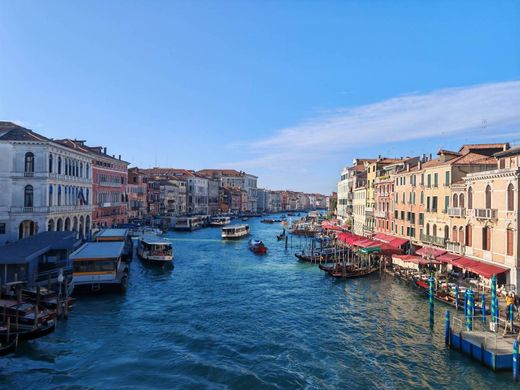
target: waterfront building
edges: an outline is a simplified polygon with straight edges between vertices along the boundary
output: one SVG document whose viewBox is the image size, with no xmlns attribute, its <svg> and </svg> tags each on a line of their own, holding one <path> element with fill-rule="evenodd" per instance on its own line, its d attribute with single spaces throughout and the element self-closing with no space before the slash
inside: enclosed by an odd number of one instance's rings
<svg viewBox="0 0 520 390">
<path fill-rule="evenodd" d="M 271 191 L 268 206 L 268 210 L 266 211 L 273 212 L 279 212 L 283 210 L 282 207 L 282 192 L 280 191 Z"/>
<path fill-rule="evenodd" d="M 123 224 L 128 222 L 128 197 L 127 193 L 128 177 L 128 167 L 129 163 L 121 159 L 121 154 L 117 159 L 115 155 L 110 156 L 107 152 L 107 148 L 99 146 L 91 147 L 86 145 L 86 141 L 82 140 L 63 139 L 55 141 L 73 150 L 77 150 L 86 153 L 90 156 L 92 165 L 92 187 L 93 197 L 92 226 L 97 228 L 113 226 L 119 224 Z"/>
<path fill-rule="evenodd" d="M 465 195 L 464 211 L 466 216 L 465 235 L 465 255 L 476 258 L 485 262 L 507 268 L 506 283 L 518 286 L 520 282 L 519 239 L 519 197 L 520 175 L 519 171 L 520 163 L 520 146 L 495 153 L 498 165 L 493 169 L 485 171 L 470 173 L 464 177 Z"/>
<path fill-rule="evenodd" d="M 145 181 L 145 174 L 136 167 L 128 168 L 128 184 L 127 188 L 128 200 L 128 218 L 131 220 L 140 220 L 146 217 L 148 208 L 147 197 L 147 184 Z"/>
<path fill-rule="evenodd" d="M 451 184 L 458 182 L 470 173 L 492 170 L 496 167 L 496 160 L 491 155 L 506 148 L 508 144 L 491 144 L 489 145 L 465 145 L 457 152 L 442 150 L 438 152 L 438 158 L 427 161 L 421 166 L 421 189 L 423 193 L 423 202 L 425 208 L 424 217 L 424 228 L 420 232 L 420 242 L 425 245 L 432 245 L 444 248 L 450 239 L 450 230 L 452 226 L 448 212 L 452 195 Z"/>
<path fill-rule="evenodd" d="M 362 170 L 357 173 L 354 177 L 353 187 L 352 214 L 352 230 L 355 234 L 359 235 L 363 235 L 365 224 L 366 226 L 366 217 L 365 212 L 367 191 L 366 184 L 366 171 Z"/>
<path fill-rule="evenodd" d="M 253 212 L 257 212 L 257 181 L 258 177 L 244 172 L 231 169 L 204 169 L 197 172 L 198 175 L 208 178 L 214 179 L 219 181 L 221 187 L 230 187 L 239 188 L 247 192 L 247 204 L 245 205 L 246 211 Z"/>
<path fill-rule="evenodd" d="M 238 213 L 242 211 L 248 206 L 242 204 L 243 196 L 243 192 L 240 188 L 228 186 L 221 188 L 220 197 L 220 207 L 221 211 L 227 213 L 229 212 L 234 213 Z"/>
<path fill-rule="evenodd" d="M 345 168 L 343 169 L 340 180 L 338 183 L 337 188 L 338 199 L 337 212 L 338 219 L 344 224 L 348 226 L 353 226 L 353 205 L 354 193 L 353 193 L 357 175 L 365 173 L 365 162 L 375 161 L 372 159 L 354 159 L 352 167 Z"/>
<path fill-rule="evenodd" d="M 260 212 L 268 212 L 272 210 L 270 210 L 271 196 L 271 191 L 267 189 L 257 189 L 257 211 Z"/>
<path fill-rule="evenodd" d="M 0 244 L 27 237 L 43 231 L 67 230 L 75 231 L 84 236 L 90 230 L 92 214 L 92 161 L 89 156 L 81 150 L 71 149 L 30 130 L 10 122 L 0 122 L 0 194 Z"/>
<path fill-rule="evenodd" d="M 376 202 L 375 195 L 375 184 L 377 177 L 378 177 L 384 174 L 383 169 L 385 166 L 402 161 L 403 160 L 386 158 L 380 156 L 375 160 L 370 160 L 364 161 L 364 167 L 366 174 L 366 195 L 365 216 L 364 235 L 365 235 L 371 238 L 376 230 L 376 220 L 374 215 L 374 211 Z"/>
<path fill-rule="evenodd" d="M 219 213 L 220 205 L 219 198 L 220 200 L 220 184 L 218 180 L 214 179 L 208 179 L 208 215 L 216 215 Z"/>
</svg>

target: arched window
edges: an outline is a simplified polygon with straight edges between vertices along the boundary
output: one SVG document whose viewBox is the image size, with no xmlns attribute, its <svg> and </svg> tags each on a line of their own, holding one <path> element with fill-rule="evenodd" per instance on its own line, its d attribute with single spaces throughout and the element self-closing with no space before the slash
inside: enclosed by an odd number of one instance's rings
<svg viewBox="0 0 520 390">
<path fill-rule="evenodd" d="M 490 209 L 492 207 L 491 204 L 491 187 L 488 185 L 487 184 L 485 191 L 485 207 L 486 209 Z"/>
<path fill-rule="evenodd" d="M 48 203 L 49 207 L 53 205 L 53 185 L 51 185 L 53 184 L 49 185 L 49 192 L 48 196 L 49 198 Z"/>
<path fill-rule="evenodd" d="M 437 237 L 437 228 L 436 224 L 433 224 L 432 229 L 432 235 L 433 237 Z"/>
<path fill-rule="evenodd" d="M 75 176 L 78 177 L 79 177 L 79 165 L 77 160 L 75 160 Z"/>
<path fill-rule="evenodd" d="M 459 228 L 459 233 L 458 242 L 462 245 L 464 245 L 464 230 L 462 226 L 460 227 Z"/>
<path fill-rule="evenodd" d="M 430 226 L 428 222 L 426 225 L 426 234 L 427 236 L 430 235 Z"/>
<path fill-rule="evenodd" d="M 89 164 L 86 164 L 86 177 L 88 180 L 89 176 Z"/>
<path fill-rule="evenodd" d="M 444 228 L 444 239 L 447 240 L 449 239 L 449 227 L 446 225 Z"/>
<path fill-rule="evenodd" d="M 459 206 L 460 208 L 464 208 L 464 194 L 460 194 L 459 197 Z"/>
<path fill-rule="evenodd" d="M 33 173 L 34 171 L 34 154 L 31 152 L 27 152 L 25 155 L 25 165 L 24 172 L 29 173 Z"/>
<path fill-rule="evenodd" d="M 61 174 L 62 172 L 62 159 L 60 155 L 58 158 L 58 174 Z"/>
<path fill-rule="evenodd" d="M 53 156 L 51 152 L 49 155 L 49 170 L 48 168 L 49 173 L 52 173 L 53 171 Z"/>
<path fill-rule="evenodd" d="M 468 209 L 472 209 L 473 207 L 473 203 L 472 205 L 473 200 L 472 193 L 473 192 L 471 187 L 469 187 L 468 192 Z"/>
<path fill-rule="evenodd" d="M 514 245 L 514 234 L 513 230 L 511 226 L 508 226 L 506 233 L 506 237 L 507 247 L 506 245 L 507 251 L 507 255 L 509 256 L 513 256 L 514 250 L 513 251 Z"/>
<path fill-rule="evenodd" d="M 26 185 L 24 191 L 24 207 L 31 208 L 29 207 L 33 207 L 33 187 L 30 185 Z"/>
<path fill-rule="evenodd" d="M 420 196 L 420 204 L 424 204 L 424 193 L 425 192 L 421 191 Z"/>
<path fill-rule="evenodd" d="M 510 211 L 514 211 L 514 188 L 513 184 L 509 184 L 507 188 L 507 210 Z"/>
<path fill-rule="evenodd" d="M 466 236 L 465 245 L 468 246 L 472 246 L 472 226 L 470 225 L 466 225 Z"/>
<path fill-rule="evenodd" d="M 60 206 L 61 206 L 61 195 L 62 189 L 61 185 L 58 185 L 57 201 L 57 205 Z"/>
<path fill-rule="evenodd" d="M 457 242 L 458 240 L 458 231 L 456 226 L 453 226 L 452 231 L 452 242 Z"/>
<path fill-rule="evenodd" d="M 89 190 L 87 187 L 86 192 L 85 204 L 88 205 L 89 203 Z"/>
<path fill-rule="evenodd" d="M 459 207 L 458 204 L 458 198 L 457 194 L 453 194 L 452 206 L 455 208 Z"/>
<path fill-rule="evenodd" d="M 482 249 L 488 251 L 492 250 L 491 249 L 491 229 L 489 226 L 485 226 L 482 230 Z"/>
</svg>

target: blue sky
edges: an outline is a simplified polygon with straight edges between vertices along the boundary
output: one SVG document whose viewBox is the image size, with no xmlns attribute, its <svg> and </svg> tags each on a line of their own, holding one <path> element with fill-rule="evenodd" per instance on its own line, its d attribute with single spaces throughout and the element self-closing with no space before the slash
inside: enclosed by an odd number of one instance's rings
<svg viewBox="0 0 520 390">
<path fill-rule="evenodd" d="M 341 169 L 357 156 L 368 157 L 380 154 L 392 157 L 435 152 L 439 147 L 456 148 L 463 142 L 520 141 L 520 2 L 516 1 L 226 1 L 108 1 L 78 2 L 0 1 L 0 119 L 15 121 L 48 136 L 87 139 L 90 145 L 103 145 L 138 166 L 148 167 L 156 165 L 187 168 L 234 167 L 259 175 L 261 186 L 330 193 L 335 187 Z"/>
</svg>

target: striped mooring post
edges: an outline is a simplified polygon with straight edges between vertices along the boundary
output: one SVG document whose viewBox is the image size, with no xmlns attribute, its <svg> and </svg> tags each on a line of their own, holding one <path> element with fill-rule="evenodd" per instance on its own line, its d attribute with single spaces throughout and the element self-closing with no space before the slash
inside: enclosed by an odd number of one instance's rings
<svg viewBox="0 0 520 390">
<path fill-rule="evenodd" d="M 449 310 L 446 310 L 445 315 L 445 343 L 446 345 L 450 345 L 450 326 L 451 328 L 450 319 L 450 314 Z"/>
<path fill-rule="evenodd" d="M 464 316 L 467 317 L 468 303 L 468 291 L 466 288 L 466 291 L 464 293 L 464 304 L 463 306 Z"/>
<path fill-rule="evenodd" d="M 512 362 L 513 368 L 512 366 L 513 374 L 513 379 L 515 382 L 518 381 L 519 377 L 519 345 L 517 340 L 514 340 L 513 345 L 513 355 Z"/>
<path fill-rule="evenodd" d="M 429 302 L 430 316 L 430 320 L 432 321 L 434 317 L 434 286 L 435 280 L 433 276 L 434 275 L 430 275 L 429 282 Z"/>
<path fill-rule="evenodd" d="M 482 322 L 485 323 L 486 321 L 486 312 L 485 297 L 485 293 L 482 293 L 481 296 L 481 306 Z"/>
<path fill-rule="evenodd" d="M 472 331 L 473 319 L 473 309 L 474 307 L 472 303 L 473 299 L 473 293 L 471 289 L 471 287 L 468 291 L 467 295 L 467 299 L 466 307 L 467 305 L 466 314 L 466 330 L 468 331 Z"/>
<path fill-rule="evenodd" d="M 497 315 L 495 303 L 496 299 L 496 276 L 492 274 L 491 283 L 491 317 L 492 323 L 496 323 L 496 319 Z"/>
<path fill-rule="evenodd" d="M 455 305 L 457 312 L 459 308 L 459 285 L 456 285 L 455 290 Z"/>
</svg>

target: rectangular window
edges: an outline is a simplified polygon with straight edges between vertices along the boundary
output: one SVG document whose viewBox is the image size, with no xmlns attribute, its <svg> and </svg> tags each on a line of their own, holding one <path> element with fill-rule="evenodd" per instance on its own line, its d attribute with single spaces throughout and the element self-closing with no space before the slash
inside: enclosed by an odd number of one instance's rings
<svg viewBox="0 0 520 390">
<path fill-rule="evenodd" d="M 398 212 L 396 209 L 394 212 L 394 218 L 397 219 L 398 219 Z"/>
<path fill-rule="evenodd" d="M 438 187 L 438 173 L 435 173 L 434 176 L 434 187 Z"/>
<path fill-rule="evenodd" d="M 432 212 L 437 212 L 437 196 L 433 196 L 435 197 L 432 197 Z"/>
<path fill-rule="evenodd" d="M 446 214 L 449 207 L 449 198 L 450 198 L 449 196 L 445 196 L 444 205 L 444 211 Z"/>
<path fill-rule="evenodd" d="M 424 225 L 424 215 L 423 213 L 419 213 L 419 225 L 422 225 L 420 226 Z"/>
<path fill-rule="evenodd" d="M 0 223 L 0 235 L 2 235 L 6 234 L 6 223 Z"/>
<path fill-rule="evenodd" d="M 405 218 L 405 216 L 404 211 L 401 211 L 401 220 L 404 220 Z"/>
<path fill-rule="evenodd" d="M 427 187 L 430 188 L 431 186 L 431 176 L 429 173 L 427 176 Z"/>
<path fill-rule="evenodd" d="M 446 171 L 445 176 L 445 185 L 448 186 L 451 184 L 450 181 L 450 171 Z"/>
<path fill-rule="evenodd" d="M 421 182 L 420 183 L 422 187 L 424 184 L 424 173 L 421 173 Z"/>
<path fill-rule="evenodd" d="M 507 228 L 507 255 L 509 256 L 513 256 L 513 241 L 514 239 L 513 230 L 509 228 L 508 230 Z"/>
<path fill-rule="evenodd" d="M 429 212 L 430 210 L 430 197 L 427 197 L 427 202 L 426 211 Z"/>
</svg>

